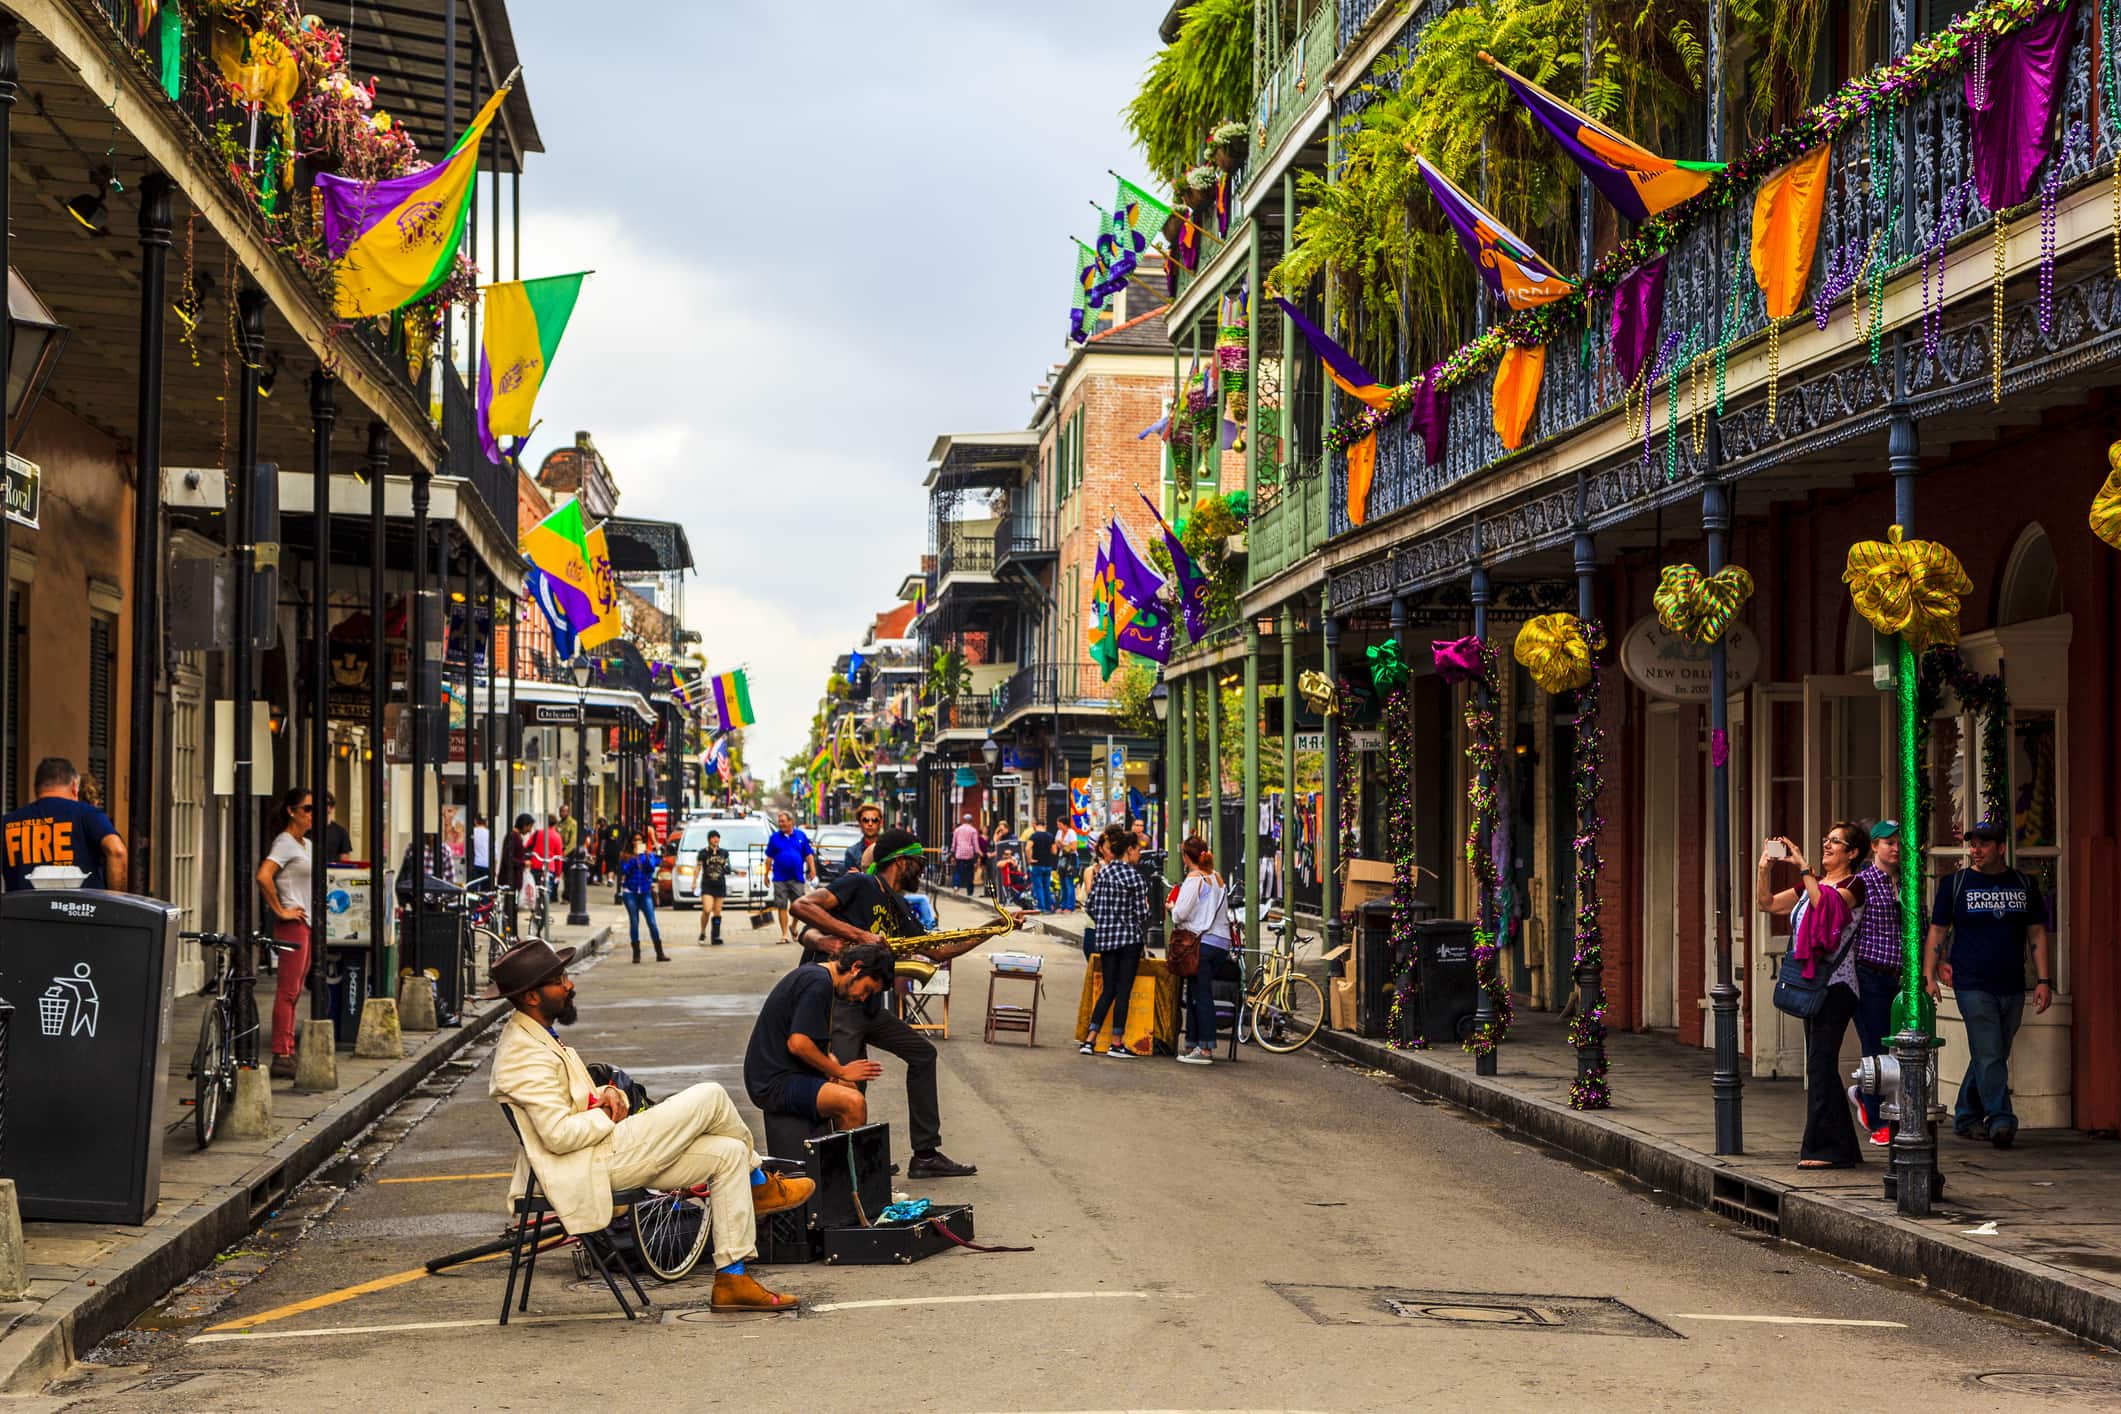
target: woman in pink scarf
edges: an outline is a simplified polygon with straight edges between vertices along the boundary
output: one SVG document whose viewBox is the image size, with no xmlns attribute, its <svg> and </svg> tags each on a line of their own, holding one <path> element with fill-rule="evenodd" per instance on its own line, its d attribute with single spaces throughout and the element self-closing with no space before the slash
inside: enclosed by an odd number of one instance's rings
<svg viewBox="0 0 2121 1414">
<path fill-rule="evenodd" d="M 1857 990 L 1853 945 L 1864 905 L 1865 885 L 1854 873 L 1868 857 L 1869 837 L 1862 825 L 1841 821 L 1828 831 L 1822 843 L 1822 874 L 1813 874 L 1800 850 L 1786 836 L 1770 841 L 1758 864 L 1756 890 L 1759 909 L 1770 914 L 1791 914 L 1793 921 L 1793 951 L 1807 978 L 1828 977 L 1827 997 L 1817 1014 L 1805 1020 L 1807 1115 L 1798 1168 L 1820 1169 L 1852 1166 L 1862 1161 L 1856 1129 L 1839 1075 L 1839 1054 L 1845 1029 L 1856 1012 Z M 1774 892 L 1771 877 L 1773 865 L 1786 860 L 1798 868 L 1798 886 Z"/>
</svg>

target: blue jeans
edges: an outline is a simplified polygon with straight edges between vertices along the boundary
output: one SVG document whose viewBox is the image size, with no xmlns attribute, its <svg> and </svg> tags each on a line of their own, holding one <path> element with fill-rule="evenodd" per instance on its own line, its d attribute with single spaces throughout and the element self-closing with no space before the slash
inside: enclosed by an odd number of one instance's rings
<svg viewBox="0 0 2121 1414">
<path fill-rule="evenodd" d="M 1954 1127 L 1965 1131 L 1985 1121 L 1993 1130 L 1999 1123 L 2015 1130 L 2017 1121 L 2011 1108 L 2008 1081 L 2008 1063 L 2012 1040 L 2021 1023 L 2024 1004 L 2024 992 L 2004 993 L 1958 990 L 1955 996 L 1967 1031 L 1968 1063 L 1955 1106 Z"/>
<path fill-rule="evenodd" d="M 640 942 L 640 924 L 645 915 L 652 940 L 659 948 L 661 941 L 656 916 L 654 899 L 651 895 L 626 891 L 621 896 L 629 917 L 630 940 L 637 953 Z"/>
<path fill-rule="evenodd" d="M 1209 944 L 1204 940 L 1199 953 L 1199 966 L 1195 976 L 1187 980 L 1188 1003 L 1185 1028 L 1188 1044 L 1202 1047 L 1212 1052 L 1216 1045 L 1216 1012 L 1212 985 L 1216 980 L 1240 981 L 1240 969 L 1229 951 Z"/>
<path fill-rule="evenodd" d="M 1077 906 L 1077 892 L 1078 874 L 1064 869 L 1059 875 L 1059 906 L 1061 911 L 1074 911 Z"/>
<path fill-rule="evenodd" d="M 1860 964 L 1856 968 L 1858 998 L 1855 1016 L 1860 1052 L 1864 1056 L 1891 1054 L 1891 1046 L 1884 1039 L 1891 1025 L 1891 1007 L 1900 988 L 1901 974 L 1873 968 Z M 1881 1126 L 1878 1098 L 1870 1092 L 1858 1091 L 1865 1127 L 1874 1131 Z"/>
<path fill-rule="evenodd" d="M 960 892 L 970 892 L 973 887 L 974 859 L 958 859 L 953 861 L 953 885 Z"/>
<path fill-rule="evenodd" d="M 1036 908 L 1042 912 L 1053 912 L 1053 898 L 1052 883 L 1054 866 L 1034 864 L 1030 868 L 1032 893 Z"/>
</svg>

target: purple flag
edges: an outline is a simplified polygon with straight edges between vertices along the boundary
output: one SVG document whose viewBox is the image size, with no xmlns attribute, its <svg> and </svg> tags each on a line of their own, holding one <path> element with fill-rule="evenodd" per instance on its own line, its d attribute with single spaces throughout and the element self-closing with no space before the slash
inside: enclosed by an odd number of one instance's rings
<svg viewBox="0 0 2121 1414">
<path fill-rule="evenodd" d="M 1971 120 L 1974 175 L 1983 204 L 1991 211 L 2023 203 L 2032 193 L 2034 175 L 2046 155 L 2055 105 L 2060 93 L 2059 77 L 2071 43 L 2074 14 L 2067 5 L 2000 40 L 1991 40 L 1985 93 L 1977 93 L 1977 66 L 1968 64 L 1965 81 Z M 1986 106 L 1977 106 L 1976 97 L 1986 97 Z"/>
<path fill-rule="evenodd" d="M 1169 617 L 1157 609 L 1136 611 L 1127 617 L 1118 631 L 1118 645 L 1120 649 L 1159 663 L 1167 662 L 1176 637 Z"/>
<path fill-rule="evenodd" d="M 1443 461 L 1448 429 L 1450 402 L 1448 390 L 1440 388 L 1436 369 L 1431 369 L 1414 393 L 1408 413 L 1408 428 L 1422 436 L 1425 464 L 1434 465 Z"/>
<path fill-rule="evenodd" d="M 1660 328 L 1668 258 L 1660 255 L 1633 270 L 1615 288 L 1612 301 L 1611 338 L 1615 364 L 1624 384 L 1632 385 L 1656 345 Z"/>
<path fill-rule="evenodd" d="M 1198 642 L 1206 632 L 1208 582 L 1156 506 L 1143 493 L 1138 493 L 1156 518 L 1173 565 L 1189 642 Z"/>
<path fill-rule="evenodd" d="M 1111 545 L 1110 557 L 1111 569 L 1120 593 L 1136 610 L 1149 613 L 1161 613 L 1160 593 L 1164 586 L 1161 576 L 1136 553 L 1128 541 L 1118 520 L 1114 517 L 1109 526 Z"/>
</svg>

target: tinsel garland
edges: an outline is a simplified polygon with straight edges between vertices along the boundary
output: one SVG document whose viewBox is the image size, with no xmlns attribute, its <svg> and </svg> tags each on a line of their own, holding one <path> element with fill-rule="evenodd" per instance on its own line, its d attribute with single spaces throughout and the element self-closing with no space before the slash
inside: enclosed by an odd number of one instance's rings
<svg viewBox="0 0 2121 1414">
<path fill-rule="evenodd" d="M 1972 55 L 1977 34 L 1985 42 L 2013 33 L 2043 14 L 2063 7 L 2067 0 L 1992 0 L 1915 43 L 1906 55 L 1859 75 L 1789 125 L 1765 137 L 1714 176 L 1699 195 L 1649 219 L 1598 262 L 1569 295 L 1491 326 L 1422 374 L 1390 390 L 1384 409 L 1365 408 L 1326 430 L 1327 446 L 1340 452 L 1409 409 L 1415 392 L 1430 378 L 1448 390 L 1492 364 L 1508 346 L 1525 347 L 1561 342 L 1594 311 L 1603 309 L 1621 280 L 1643 263 L 1675 248 L 1684 232 L 1748 197 L 1762 179 L 1883 108 L 1888 113 L 1926 87 L 1957 74 Z M 1735 332 L 1735 325 L 1726 324 L 1725 340 Z"/>
<path fill-rule="evenodd" d="M 1342 866 L 1355 856 L 1356 838 L 1354 828 L 1356 815 L 1355 756 L 1351 731 L 1343 711 L 1339 730 L 1335 734 L 1335 767 L 1338 798 L 1336 802 L 1337 859 Z M 1343 679 L 1339 687 L 1342 704 L 1353 700 L 1351 685 Z M 1340 915 L 1344 921 L 1351 915 L 1344 896 L 1340 900 Z"/>
<path fill-rule="evenodd" d="M 1472 774 L 1467 797 L 1472 808 L 1466 843 L 1466 858 L 1474 877 L 1476 908 L 1472 952 L 1477 982 L 1490 996 L 1494 1020 L 1485 1030 L 1476 1029 L 1462 1044 L 1465 1050 L 1476 1056 L 1492 1052 L 1507 1036 L 1512 1018 L 1510 996 L 1500 974 L 1495 904 L 1499 879 L 1492 845 L 1497 809 L 1495 782 L 1499 768 L 1497 728 L 1498 712 L 1497 657 L 1485 640 L 1479 642 L 1479 675 L 1468 698 L 1464 717 L 1468 738 L 1466 753 Z"/>
<path fill-rule="evenodd" d="M 1390 935 L 1390 956 L 1401 969 L 1393 982 L 1387 1029 L 1388 1043 L 1396 1048 L 1423 1049 L 1427 1043 L 1417 1021 L 1408 1025 L 1408 1040 L 1401 1042 L 1402 1025 L 1418 974 L 1413 914 L 1416 888 L 1415 747 L 1414 696 L 1404 681 L 1386 697 L 1383 718 L 1387 756 L 1386 797 L 1388 842 L 1394 865 L 1393 906 Z"/>
<path fill-rule="evenodd" d="M 1979 715 L 1982 749 L 1980 818 L 1999 822 L 2007 819 L 2009 699 L 2006 684 L 1999 674 L 1979 674 L 1968 666 L 1956 648 L 1934 647 L 1921 658 L 1917 699 L 1919 720 L 1927 724 L 1941 708 L 1945 691 L 1949 689 L 1966 711 Z M 1924 730 L 1917 739 L 1922 763 L 1916 777 L 1921 821 L 1928 822 L 1932 806 L 1931 765 L 1931 733 Z"/>
<path fill-rule="evenodd" d="M 1578 1075 L 1571 1085 L 1570 1104 L 1576 1110 L 1605 1109 L 1612 1104 L 1605 1047 L 1607 1003 L 1602 966 L 1602 940 L 1597 883 L 1602 867 L 1597 844 L 1605 823 L 1598 810 L 1603 788 L 1605 736 L 1599 714 L 1600 671 L 1596 654 L 1605 646 L 1601 624 L 1586 619 L 1581 631 L 1593 650 L 1590 681 L 1577 691 L 1574 747 L 1576 927 L 1574 957 L 1575 975 L 1596 974 L 1596 993 L 1588 1010 L 1579 1010 L 1568 1027 L 1568 1043 L 1579 1051 Z"/>
</svg>

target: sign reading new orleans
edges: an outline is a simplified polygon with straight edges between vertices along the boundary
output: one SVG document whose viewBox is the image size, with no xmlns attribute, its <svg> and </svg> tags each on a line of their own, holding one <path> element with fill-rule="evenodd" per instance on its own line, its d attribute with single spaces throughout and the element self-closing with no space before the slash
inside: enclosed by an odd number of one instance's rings
<svg viewBox="0 0 2121 1414">
<path fill-rule="evenodd" d="M 1620 651 L 1621 666 L 1628 679 L 1652 697 L 1672 702 L 1702 704 L 1710 701 L 1710 647 L 1669 632 L 1652 613 L 1638 621 L 1623 639 Z M 1726 632 L 1726 693 L 1739 693 L 1754 680 L 1760 665 L 1760 642 L 1743 623 L 1733 623 Z"/>
</svg>

